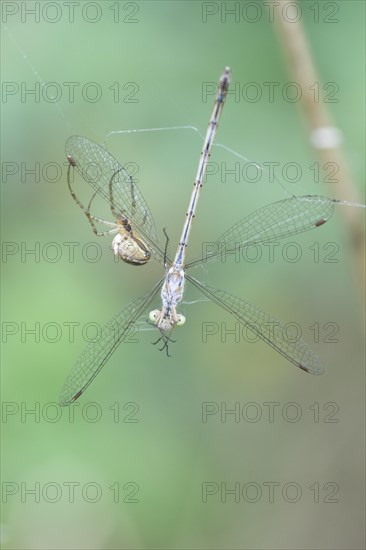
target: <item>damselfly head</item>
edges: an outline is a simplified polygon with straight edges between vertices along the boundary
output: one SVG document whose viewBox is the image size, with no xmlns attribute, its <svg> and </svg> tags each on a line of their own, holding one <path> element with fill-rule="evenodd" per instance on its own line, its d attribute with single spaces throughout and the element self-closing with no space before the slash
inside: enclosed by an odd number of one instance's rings
<svg viewBox="0 0 366 550">
<path fill-rule="evenodd" d="M 154 346 L 160 342 L 163 342 L 163 346 L 159 349 L 161 351 L 165 350 L 168 357 L 170 357 L 169 350 L 169 344 L 175 342 L 171 337 L 171 335 L 176 326 L 182 326 L 185 322 L 185 317 L 182 315 L 177 313 L 173 314 L 164 313 L 159 310 L 152 310 L 149 314 L 149 320 L 152 324 L 158 328 L 160 332 L 160 336 L 156 342 L 153 342 Z"/>
<path fill-rule="evenodd" d="M 157 310 L 152 310 L 149 314 L 149 320 L 162 332 L 160 333 L 166 334 L 170 332 L 177 326 L 182 326 L 186 320 L 185 316 L 181 314 L 177 314 L 175 318 L 171 315 L 167 315 L 163 316 L 162 311 L 155 309 Z"/>
</svg>

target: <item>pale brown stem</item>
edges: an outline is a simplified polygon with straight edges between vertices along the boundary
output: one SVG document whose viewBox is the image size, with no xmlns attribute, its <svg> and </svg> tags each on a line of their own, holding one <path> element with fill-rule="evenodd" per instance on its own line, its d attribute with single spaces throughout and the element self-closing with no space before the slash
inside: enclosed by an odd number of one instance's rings
<svg viewBox="0 0 366 550">
<path fill-rule="evenodd" d="M 319 86 L 320 97 L 315 102 L 313 90 L 314 83 L 319 83 L 320 79 L 314 64 L 301 21 L 291 22 L 289 18 L 283 18 L 283 4 L 288 4 L 288 0 L 280 0 L 274 3 L 275 18 L 283 49 L 287 59 L 293 80 L 299 84 L 302 92 L 302 103 L 305 119 L 310 131 L 310 136 L 317 130 L 323 128 L 336 128 L 321 95 L 321 86 Z M 363 305 L 365 298 L 365 237 L 363 226 L 365 210 L 361 208 L 341 207 L 337 210 L 342 214 L 349 236 L 352 249 L 352 259 L 357 286 L 360 292 Z M 329 143 L 327 147 L 326 141 L 321 148 L 312 144 L 322 166 L 329 162 L 335 163 L 338 168 L 337 185 L 332 188 L 332 196 L 340 200 L 356 202 L 362 202 L 352 180 L 352 176 L 346 160 L 339 143 Z"/>
</svg>

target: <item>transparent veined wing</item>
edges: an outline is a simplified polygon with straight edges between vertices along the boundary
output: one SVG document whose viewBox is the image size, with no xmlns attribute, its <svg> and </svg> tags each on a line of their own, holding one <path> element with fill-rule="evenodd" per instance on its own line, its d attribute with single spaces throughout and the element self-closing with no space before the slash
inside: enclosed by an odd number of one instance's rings
<svg viewBox="0 0 366 550">
<path fill-rule="evenodd" d="M 318 357 L 303 340 L 298 339 L 297 335 L 289 333 L 281 322 L 276 319 L 256 306 L 240 298 L 221 290 L 203 284 L 192 277 L 187 275 L 187 279 L 199 289 L 206 296 L 212 301 L 230 313 L 241 323 L 297 367 L 309 373 L 319 375 L 324 373 L 324 369 Z"/>
<path fill-rule="evenodd" d="M 101 330 L 100 337 L 94 342 L 89 343 L 77 360 L 70 372 L 65 382 L 60 395 L 59 402 L 60 406 L 65 406 L 70 404 L 80 397 L 91 383 L 111 356 L 120 343 L 127 337 L 133 325 L 144 311 L 153 299 L 162 283 L 162 278 L 149 292 L 129 304 L 105 324 Z"/>
<path fill-rule="evenodd" d="M 292 197 L 265 206 L 248 215 L 228 229 L 215 242 L 210 245 L 206 255 L 187 264 L 186 268 L 197 266 L 207 261 L 225 257 L 236 253 L 246 247 L 272 242 L 321 226 L 332 217 L 336 201 L 322 196 L 311 195 L 307 196 Z"/>
<path fill-rule="evenodd" d="M 84 180 L 91 185 L 95 192 L 109 203 L 111 203 L 110 184 L 112 177 L 113 204 L 118 213 L 127 218 L 132 227 L 136 228 L 139 234 L 144 237 L 151 247 L 155 249 L 161 258 L 162 253 L 157 246 L 158 239 L 155 224 L 150 210 L 142 194 L 137 185 L 119 162 L 106 150 L 98 144 L 87 138 L 80 136 L 70 136 L 65 145 L 65 151 L 71 165 Z"/>
</svg>

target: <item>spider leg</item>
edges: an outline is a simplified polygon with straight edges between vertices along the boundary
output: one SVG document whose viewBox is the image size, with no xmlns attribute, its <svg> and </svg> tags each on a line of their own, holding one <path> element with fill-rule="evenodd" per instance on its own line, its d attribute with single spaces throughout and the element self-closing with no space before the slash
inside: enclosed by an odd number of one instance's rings
<svg viewBox="0 0 366 550">
<path fill-rule="evenodd" d="M 90 209 L 91 205 L 97 193 L 96 191 L 90 199 L 87 209 L 85 207 L 77 196 L 71 185 L 71 170 L 72 164 L 70 163 L 68 168 L 67 177 L 67 181 L 70 193 L 72 197 L 84 213 L 92 227 L 93 232 L 98 236 L 102 236 L 118 231 L 118 227 L 116 227 L 116 223 L 108 222 L 101 219 L 90 214 Z M 105 224 L 105 225 L 113 227 L 113 229 L 103 232 L 99 232 L 96 227 L 94 221 L 100 222 Z"/>
</svg>

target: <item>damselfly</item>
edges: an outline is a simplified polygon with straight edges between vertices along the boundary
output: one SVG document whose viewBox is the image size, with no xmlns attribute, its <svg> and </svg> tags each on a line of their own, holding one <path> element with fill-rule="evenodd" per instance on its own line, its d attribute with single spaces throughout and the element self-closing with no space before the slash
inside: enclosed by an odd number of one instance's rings
<svg viewBox="0 0 366 550">
<path fill-rule="evenodd" d="M 172 331 L 185 323 L 185 317 L 177 311 L 183 297 L 186 279 L 197 288 L 208 298 L 230 313 L 240 322 L 296 366 L 308 373 L 321 374 L 325 371 L 318 357 L 302 340 L 286 338 L 282 324 L 247 301 L 205 284 L 185 272 L 189 269 L 218 258 L 235 254 L 247 247 L 272 242 L 321 226 L 332 216 L 337 201 L 318 195 L 294 196 L 265 206 L 239 221 L 219 237 L 205 256 L 187 263 L 185 259 L 189 237 L 212 146 L 229 87 L 231 74 L 230 69 L 226 67 L 220 79 L 212 113 L 202 149 L 196 177 L 176 255 L 173 260 L 159 246 L 154 222 L 149 209 L 138 187 L 124 169 L 104 148 L 83 137 L 71 137 L 66 144 L 66 153 L 69 161 L 68 184 L 73 198 L 85 213 L 96 235 L 116 234 L 112 244 L 114 251 L 122 260 L 135 265 L 146 264 L 151 256 L 164 264 L 165 274 L 149 292 L 127 305 L 103 327 L 98 341 L 89 344 L 81 354 L 66 380 L 60 396 L 60 405 L 67 405 L 78 399 L 106 363 L 119 344 L 125 340 L 132 326 L 147 309 L 161 288 L 162 308 L 152 310 L 149 315 L 150 322 L 160 331 L 160 338 L 167 353 Z M 94 189 L 94 193 L 87 207 L 83 206 L 71 186 L 71 172 L 74 168 Z M 115 222 L 108 222 L 91 214 L 91 206 L 96 195 L 104 198 L 110 206 Z M 96 229 L 95 222 L 102 223 L 111 228 L 101 233 Z"/>
</svg>

